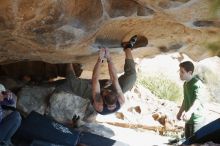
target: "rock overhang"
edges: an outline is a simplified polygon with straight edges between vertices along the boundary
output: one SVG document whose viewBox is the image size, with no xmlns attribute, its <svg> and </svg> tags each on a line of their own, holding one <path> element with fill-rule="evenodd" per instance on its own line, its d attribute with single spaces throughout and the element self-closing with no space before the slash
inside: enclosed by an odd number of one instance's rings
<svg viewBox="0 0 220 146">
<path fill-rule="evenodd" d="M 60 1 L 54 1 L 50 0 L 42 1 L 29 1 L 25 0 L 15 1 L 2 0 L 0 8 L 0 37 L 1 35 L 0 46 L 1 64 L 7 64 L 20 61 L 41 61 L 53 64 L 62 63 L 69 63 L 71 62 L 84 64 L 84 70 L 92 71 L 97 57 L 98 47 L 100 45 L 109 47 L 113 55 L 117 68 L 122 68 L 123 64 L 123 52 L 121 48 L 117 47 L 121 40 L 128 40 L 133 34 L 140 34 L 146 36 L 149 41 L 148 46 L 134 51 L 134 57 L 137 58 L 149 57 L 166 52 L 183 52 L 190 56 L 196 60 L 200 60 L 210 56 L 219 55 L 218 51 L 213 52 L 208 49 L 206 43 L 219 42 L 220 26 L 219 17 L 211 18 L 209 13 L 213 4 L 210 0 L 167 0 L 163 1 L 129 0 L 116 1 L 112 0 L 104 1 L 100 0 L 88 1 L 72 1 L 68 0 Z"/>
</svg>

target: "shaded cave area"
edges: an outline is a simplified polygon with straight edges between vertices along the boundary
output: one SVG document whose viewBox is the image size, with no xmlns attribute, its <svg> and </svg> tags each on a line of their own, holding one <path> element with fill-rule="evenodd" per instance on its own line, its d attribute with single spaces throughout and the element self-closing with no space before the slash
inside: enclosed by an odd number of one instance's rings
<svg viewBox="0 0 220 146">
<path fill-rule="evenodd" d="M 63 80 L 65 80 L 66 72 L 66 64 L 53 64 L 41 61 L 22 61 L 14 63 L 0 65 L 0 82 L 5 85 L 6 89 L 8 89 L 16 93 L 17 91 L 26 85 L 33 85 L 58 84 Z M 82 72 L 81 68 L 81 64 L 77 63 L 73 63 L 74 71 L 75 69 L 76 76 L 80 76 Z"/>
</svg>

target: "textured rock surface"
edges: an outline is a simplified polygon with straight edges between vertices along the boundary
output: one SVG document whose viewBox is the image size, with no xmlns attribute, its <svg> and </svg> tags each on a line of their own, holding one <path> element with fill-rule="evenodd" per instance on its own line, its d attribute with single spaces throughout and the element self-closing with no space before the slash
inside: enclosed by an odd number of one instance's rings
<svg viewBox="0 0 220 146">
<path fill-rule="evenodd" d="M 218 57 L 212 57 L 200 61 L 199 63 L 198 61 L 196 72 L 203 80 L 206 84 L 206 85 L 210 92 L 211 96 L 214 100 L 214 101 L 219 103 L 220 101 L 220 76 L 219 78 L 220 70 L 220 58 Z"/>
<path fill-rule="evenodd" d="M 1 0 L 0 3 L 0 64 L 22 61 L 43 61 L 51 63 L 59 63 L 76 62 L 85 64 L 85 70 L 91 71 L 95 61 L 97 50 L 97 46 L 102 45 L 108 46 L 114 54 L 118 69 L 122 69 L 123 61 L 122 52 L 119 46 L 121 40 L 128 40 L 133 34 L 141 34 L 147 36 L 149 40 L 149 46 L 134 52 L 135 57 L 142 57 L 150 56 L 164 52 L 171 51 L 178 51 L 185 52 L 194 59 L 200 59 L 214 55 L 205 47 L 204 43 L 218 41 L 220 32 L 218 19 L 219 15 L 215 18 L 210 18 L 210 8 L 213 2 L 209 0 L 160 0 L 156 1 L 148 0 L 122 0 L 118 1 L 112 0 L 57 0 L 46 0 L 42 1 L 32 0 L 14 0 L 16 1 Z"/>
<path fill-rule="evenodd" d="M 20 92 L 18 94 L 18 101 L 17 105 L 18 107 L 23 113 L 28 114 L 32 111 L 35 111 L 42 114 L 46 114 L 45 113 L 47 109 L 48 103 L 51 94 L 55 88 L 53 87 L 31 86 L 27 86 L 23 88 L 22 88 Z"/>
<path fill-rule="evenodd" d="M 57 93 L 52 95 L 50 99 L 49 115 L 50 115 L 56 120 L 64 123 L 68 121 L 71 122 L 74 115 L 78 115 L 81 117 L 79 118 L 84 118 L 89 101 L 80 97 L 69 93 L 61 92 L 62 93 Z"/>
</svg>

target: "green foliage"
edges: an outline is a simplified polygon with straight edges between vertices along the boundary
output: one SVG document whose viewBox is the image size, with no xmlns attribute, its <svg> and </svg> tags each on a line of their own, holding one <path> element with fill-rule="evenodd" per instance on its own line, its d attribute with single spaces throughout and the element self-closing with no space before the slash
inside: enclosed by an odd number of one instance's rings
<svg viewBox="0 0 220 146">
<path fill-rule="evenodd" d="M 181 98 L 182 100 L 183 95 L 182 90 L 176 83 L 168 79 L 163 75 L 151 76 L 145 76 L 140 74 L 138 77 L 138 84 L 139 84 L 147 88 L 154 94 L 158 97 L 164 99 L 165 99 L 173 101 L 177 101 Z"/>
</svg>

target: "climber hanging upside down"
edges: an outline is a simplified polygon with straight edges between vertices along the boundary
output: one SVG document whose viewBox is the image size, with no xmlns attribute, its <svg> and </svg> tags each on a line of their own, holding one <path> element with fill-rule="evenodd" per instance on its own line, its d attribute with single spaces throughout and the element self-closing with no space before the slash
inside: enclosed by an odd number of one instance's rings
<svg viewBox="0 0 220 146">
<path fill-rule="evenodd" d="M 124 93 L 132 88 L 135 83 L 137 77 L 136 76 L 135 63 L 133 59 L 132 53 L 131 51 L 135 48 L 141 47 L 138 43 L 139 36 L 135 35 L 127 42 L 122 42 L 122 46 L 124 50 L 125 56 L 124 74 L 118 78 L 116 70 L 108 48 L 101 48 L 99 54 L 99 55 L 93 70 L 92 80 L 85 79 L 81 79 L 76 76 L 75 71 L 76 71 L 72 64 L 67 65 L 67 78 L 65 83 L 57 88 L 56 91 L 63 90 L 73 93 L 81 97 L 86 98 L 90 100 L 95 110 L 100 114 L 105 115 L 113 113 L 119 110 L 124 103 L 125 102 Z M 99 80 L 100 78 L 100 71 L 101 65 L 105 59 L 107 60 L 110 79 Z M 142 42 L 142 47 L 146 46 L 148 42 L 145 37 L 144 45 Z"/>
</svg>

